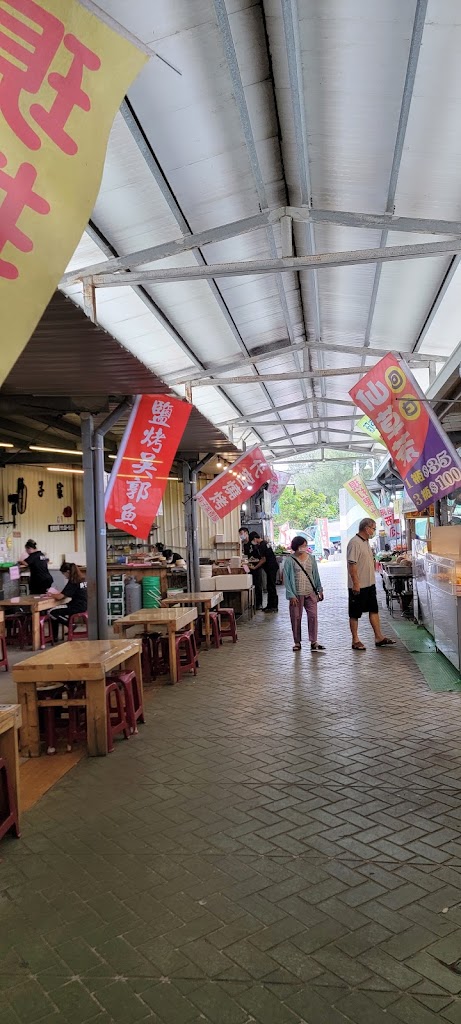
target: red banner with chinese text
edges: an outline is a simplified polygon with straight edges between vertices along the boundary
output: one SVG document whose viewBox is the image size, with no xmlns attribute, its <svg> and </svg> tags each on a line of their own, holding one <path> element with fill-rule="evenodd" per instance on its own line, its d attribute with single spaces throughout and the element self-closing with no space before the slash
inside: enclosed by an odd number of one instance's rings
<svg viewBox="0 0 461 1024">
<path fill-rule="evenodd" d="M 276 475 L 258 447 L 254 447 L 240 457 L 229 467 L 197 493 L 197 501 L 211 519 L 216 522 L 222 519 L 260 489 L 264 483 L 277 479 Z"/>
<path fill-rule="evenodd" d="M 105 517 L 108 524 L 142 540 L 147 539 L 164 494 L 170 469 L 192 409 L 191 404 L 166 395 L 142 395 L 136 399 L 110 478 L 105 497 Z"/>
<path fill-rule="evenodd" d="M 110 128 L 119 105 L 147 57 L 75 0 L 0 0 L 0 303 L 5 342 L 0 348 L 0 385 L 4 381 L 33 332 L 83 234 L 98 193 Z"/>
<path fill-rule="evenodd" d="M 422 391 L 405 362 L 392 354 L 387 354 L 349 392 L 353 400 L 370 418 L 380 433 L 400 474 L 406 489 L 417 509 L 423 509 L 458 488 L 461 482 L 461 460 L 426 400 Z"/>
</svg>

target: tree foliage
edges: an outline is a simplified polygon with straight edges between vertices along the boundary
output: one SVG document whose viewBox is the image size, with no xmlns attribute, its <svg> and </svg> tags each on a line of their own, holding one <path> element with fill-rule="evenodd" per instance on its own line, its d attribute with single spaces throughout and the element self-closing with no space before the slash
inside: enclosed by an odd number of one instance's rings
<svg viewBox="0 0 461 1024">
<path fill-rule="evenodd" d="M 338 498 L 331 500 L 323 493 L 318 492 L 312 488 L 308 487 L 300 489 L 288 486 L 282 494 L 278 502 L 279 511 L 274 518 L 275 525 L 280 526 L 288 521 L 293 529 L 304 529 L 315 524 L 316 519 L 325 517 L 331 519 L 336 518 L 339 513 Z"/>
</svg>

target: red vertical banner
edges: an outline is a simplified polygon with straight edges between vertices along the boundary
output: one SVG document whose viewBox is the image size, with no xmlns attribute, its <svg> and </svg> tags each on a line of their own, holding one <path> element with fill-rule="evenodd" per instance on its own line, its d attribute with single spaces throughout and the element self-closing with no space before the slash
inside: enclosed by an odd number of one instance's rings
<svg viewBox="0 0 461 1024">
<path fill-rule="evenodd" d="M 105 517 L 108 524 L 142 540 L 147 539 L 164 494 L 170 470 L 192 409 L 192 405 L 168 395 L 138 395 L 132 411 L 106 491 L 105 502 Z"/>
<path fill-rule="evenodd" d="M 245 453 L 197 494 L 197 502 L 215 523 L 222 519 L 260 489 L 263 484 L 276 479 L 276 475 L 258 447 L 254 447 Z"/>
</svg>

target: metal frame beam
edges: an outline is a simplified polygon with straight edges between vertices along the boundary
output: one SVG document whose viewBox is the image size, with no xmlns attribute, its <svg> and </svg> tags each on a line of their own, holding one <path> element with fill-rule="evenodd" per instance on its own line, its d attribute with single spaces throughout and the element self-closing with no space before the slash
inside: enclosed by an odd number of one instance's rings
<svg viewBox="0 0 461 1024">
<path fill-rule="evenodd" d="M 329 223 L 352 228 L 393 231 L 408 233 L 452 235 L 461 235 L 461 220 L 442 220 L 432 218 L 397 216 L 390 212 L 382 214 L 332 210 L 287 207 L 286 212 L 295 222 L 318 223 Z"/>
<path fill-rule="evenodd" d="M 128 286 L 157 283 L 166 283 L 193 280 L 210 280 L 222 277 L 240 277 L 291 272 L 374 263 L 393 262 L 401 260 L 450 255 L 461 252 L 461 238 L 455 238 L 451 240 L 364 249 L 317 254 L 313 256 L 262 258 L 257 260 L 211 264 L 200 266 L 153 269 L 130 272 L 123 272 L 117 275 L 101 273 L 95 274 L 92 279 L 96 288 Z"/>
<path fill-rule="evenodd" d="M 344 375 L 359 375 L 365 373 L 367 368 L 360 366 L 344 367 L 330 369 L 318 369 L 311 371 L 297 371 L 261 374 L 258 380 L 266 382 L 280 382 L 288 380 L 313 379 L 329 377 L 340 377 Z M 229 385 L 242 384 L 255 384 L 255 378 L 250 376 L 236 376 L 227 378 L 225 383 Z M 215 378 L 204 378 L 194 381 L 194 389 L 200 387 L 216 386 L 217 382 Z M 344 404 L 353 405 L 352 401 Z"/>
</svg>

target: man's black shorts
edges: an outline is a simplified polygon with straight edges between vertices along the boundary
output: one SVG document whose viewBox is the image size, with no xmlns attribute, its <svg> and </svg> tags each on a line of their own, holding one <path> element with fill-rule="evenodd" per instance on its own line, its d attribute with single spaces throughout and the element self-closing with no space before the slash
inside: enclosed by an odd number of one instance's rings
<svg viewBox="0 0 461 1024">
<path fill-rule="evenodd" d="M 360 594 L 354 595 L 352 589 L 349 589 L 349 618 L 357 620 L 365 613 L 378 613 L 378 607 L 376 586 L 375 585 L 360 589 Z"/>
</svg>

